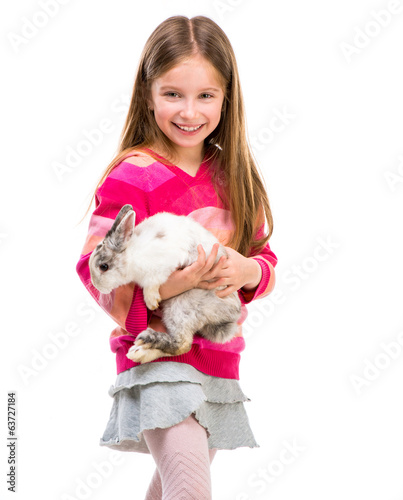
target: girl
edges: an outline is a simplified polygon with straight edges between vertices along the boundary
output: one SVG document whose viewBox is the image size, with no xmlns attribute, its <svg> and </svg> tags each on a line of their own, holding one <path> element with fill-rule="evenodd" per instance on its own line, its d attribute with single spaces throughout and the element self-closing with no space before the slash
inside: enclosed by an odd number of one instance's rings
<svg viewBox="0 0 403 500">
<path fill-rule="evenodd" d="M 76 270 L 85 286 L 97 302 L 118 323 L 110 337 L 110 345 L 117 359 L 117 380 L 108 393 L 114 398 L 110 417 L 100 444 L 118 450 L 151 453 L 157 466 L 146 496 L 146 500 L 186 498 L 205 500 L 211 498 L 210 464 L 217 449 L 258 446 L 251 431 L 243 403 L 248 400 L 239 386 L 239 359 L 244 346 L 241 326 L 247 314 L 245 304 L 269 294 L 274 287 L 276 258 L 268 243 L 272 230 L 272 217 L 267 196 L 246 139 L 244 108 L 234 52 L 224 32 L 210 18 L 174 16 L 161 23 L 150 36 L 143 51 L 136 76 L 131 102 L 117 155 L 102 176 L 95 191 L 95 209 L 90 220 L 88 235 Z M 141 289 L 133 283 L 115 289 L 108 295 L 101 294 L 91 285 L 88 263 L 92 251 L 104 237 L 123 204 L 131 204 L 136 214 L 136 224 L 158 212 L 167 211 L 194 218 L 212 232 L 227 249 L 229 257 L 220 259 L 216 266 L 217 245 L 208 258 L 199 244 L 197 261 L 183 270 L 176 270 L 159 290 L 163 300 L 195 287 L 208 289 L 226 285 L 225 289 L 216 292 L 221 298 L 237 290 L 243 305 L 237 335 L 225 344 L 212 343 L 196 335 L 191 350 L 187 353 L 139 365 L 127 358 L 126 354 L 138 334 L 149 326 L 161 332 L 165 331 L 160 312 L 146 309 Z"/>
</svg>

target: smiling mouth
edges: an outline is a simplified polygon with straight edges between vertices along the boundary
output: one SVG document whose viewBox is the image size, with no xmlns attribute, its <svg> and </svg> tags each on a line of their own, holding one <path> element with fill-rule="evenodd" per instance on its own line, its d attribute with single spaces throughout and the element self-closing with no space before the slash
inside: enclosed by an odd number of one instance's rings
<svg viewBox="0 0 403 500">
<path fill-rule="evenodd" d="M 199 130 L 204 124 L 193 126 L 184 126 L 177 124 L 173 122 L 175 126 L 184 131 L 189 132 L 193 132 Z"/>
</svg>

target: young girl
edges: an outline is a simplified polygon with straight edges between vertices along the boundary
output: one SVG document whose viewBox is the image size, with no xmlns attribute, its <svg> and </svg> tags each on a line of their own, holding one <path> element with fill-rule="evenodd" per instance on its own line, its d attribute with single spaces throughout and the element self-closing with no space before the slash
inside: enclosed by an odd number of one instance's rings
<svg viewBox="0 0 403 500">
<path fill-rule="evenodd" d="M 132 97 L 117 156 L 104 172 L 95 191 L 95 209 L 90 220 L 88 235 L 76 270 L 85 286 L 97 302 L 118 323 L 110 337 L 110 345 L 117 359 L 117 380 L 108 393 L 114 398 L 110 417 L 100 444 L 118 450 L 151 453 L 157 466 L 146 496 L 147 500 L 187 498 L 204 500 L 211 498 L 210 464 L 217 449 L 232 449 L 243 446 L 257 447 L 243 404 L 247 399 L 239 385 L 240 352 L 245 348 L 241 325 L 247 314 L 245 304 L 269 294 L 274 287 L 276 258 L 268 243 L 272 230 L 272 217 L 267 196 L 246 139 L 244 108 L 235 57 L 228 38 L 212 20 L 202 16 L 191 18 L 174 16 L 161 23 L 150 36 L 143 51 L 136 76 Z M 162 358 L 140 365 L 131 361 L 126 355 L 137 335 L 149 326 L 158 331 L 165 332 L 160 310 L 151 311 L 146 308 L 141 289 L 134 283 L 117 288 L 108 295 L 100 294 L 91 283 L 88 264 L 91 252 L 104 237 L 123 204 L 131 204 L 136 214 L 136 224 L 158 212 L 165 211 L 192 217 L 212 232 L 227 249 L 229 258 L 222 257 L 216 265 L 217 245 L 207 259 L 200 244 L 198 260 L 187 268 L 175 271 L 159 290 L 163 300 L 195 287 L 208 289 L 226 285 L 225 289 L 216 292 L 221 298 L 237 290 L 242 303 L 242 311 L 236 336 L 225 344 L 212 343 L 196 335 L 190 352 L 178 356 Z"/>
</svg>

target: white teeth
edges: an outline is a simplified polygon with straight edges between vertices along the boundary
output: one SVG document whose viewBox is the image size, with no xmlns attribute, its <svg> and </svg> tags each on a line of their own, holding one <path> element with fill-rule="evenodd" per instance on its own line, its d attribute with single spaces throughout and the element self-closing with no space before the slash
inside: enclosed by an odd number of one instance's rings
<svg viewBox="0 0 403 500">
<path fill-rule="evenodd" d="M 179 128 L 185 131 L 194 131 L 199 129 L 202 125 L 200 125 L 196 127 L 190 127 L 180 126 L 176 124 Z"/>
</svg>

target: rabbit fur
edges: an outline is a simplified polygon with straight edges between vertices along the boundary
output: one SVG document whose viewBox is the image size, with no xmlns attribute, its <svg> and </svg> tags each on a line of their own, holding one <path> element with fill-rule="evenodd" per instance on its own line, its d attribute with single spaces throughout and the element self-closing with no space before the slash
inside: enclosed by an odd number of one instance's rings
<svg viewBox="0 0 403 500">
<path fill-rule="evenodd" d="M 108 294 L 115 288 L 133 282 L 142 288 L 145 302 L 148 309 L 155 310 L 161 305 L 163 322 L 168 332 L 158 332 L 149 327 L 138 335 L 133 345 L 127 353 L 127 358 L 140 363 L 148 362 L 161 357 L 179 355 L 190 351 L 195 333 L 213 342 L 224 343 L 231 340 L 237 330 L 237 324 L 241 311 L 241 304 L 237 291 L 223 298 L 218 298 L 214 290 L 194 288 L 161 302 L 159 288 L 175 270 L 184 268 L 197 260 L 198 255 L 197 244 L 202 245 L 207 257 L 210 253 L 214 244 L 218 242 L 214 235 L 190 217 L 180 216 L 167 212 L 160 212 L 135 225 L 135 213 L 128 203 L 122 207 L 109 231 L 91 254 L 89 264 L 92 284 L 103 294 Z M 224 247 L 220 245 L 216 261 L 223 255 L 227 255 Z"/>
</svg>

